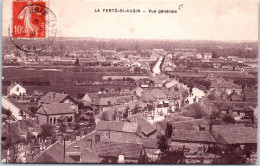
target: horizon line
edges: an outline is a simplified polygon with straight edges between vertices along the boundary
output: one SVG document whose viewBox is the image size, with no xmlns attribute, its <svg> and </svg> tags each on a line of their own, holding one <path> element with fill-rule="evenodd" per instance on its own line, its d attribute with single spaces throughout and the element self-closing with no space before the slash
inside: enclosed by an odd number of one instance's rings
<svg viewBox="0 0 260 166">
<path fill-rule="evenodd" d="M 238 43 L 241 42 L 239 43 L 248 42 L 258 42 L 258 40 L 229 40 L 212 39 L 152 39 L 136 38 L 111 38 L 107 37 L 109 38 L 92 37 L 70 37 L 66 36 L 66 37 L 65 37 L 58 36 L 54 38 L 83 38 L 81 39 L 86 38 L 93 39 L 110 40 L 145 40 L 150 41 L 148 40 L 159 41 L 207 41 L 224 42 L 234 42 Z M 10 37 L 8 36 L 1 36 L 4 37 Z"/>
</svg>

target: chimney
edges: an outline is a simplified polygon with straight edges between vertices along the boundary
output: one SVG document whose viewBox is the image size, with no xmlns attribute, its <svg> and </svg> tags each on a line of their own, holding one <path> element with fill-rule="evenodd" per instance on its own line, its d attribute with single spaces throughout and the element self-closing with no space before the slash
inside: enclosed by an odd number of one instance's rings
<svg viewBox="0 0 260 166">
<path fill-rule="evenodd" d="M 56 94 L 57 93 L 53 92 L 53 103 L 56 95 Z"/>
</svg>

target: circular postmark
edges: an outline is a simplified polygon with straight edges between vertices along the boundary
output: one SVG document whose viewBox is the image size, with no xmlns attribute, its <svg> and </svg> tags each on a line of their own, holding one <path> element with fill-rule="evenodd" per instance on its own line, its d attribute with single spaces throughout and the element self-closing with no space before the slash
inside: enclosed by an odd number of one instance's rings
<svg viewBox="0 0 260 166">
<path fill-rule="evenodd" d="M 26 3 L 20 10 L 15 17 L 13 15 L 12 21 L 13 23 L 9 26 L 8 30 L 9 36 L 11 40 L 17 48 L 25 52 L 39 52 L 49 47 L 53 42 L 56 36 L 57 30 L 56 21 L 57 23 L 56 15 L 49 8 L 44 5 L 37 3 Z M 16 19 L 16 21 L 13 20 Z"/>
</svg>

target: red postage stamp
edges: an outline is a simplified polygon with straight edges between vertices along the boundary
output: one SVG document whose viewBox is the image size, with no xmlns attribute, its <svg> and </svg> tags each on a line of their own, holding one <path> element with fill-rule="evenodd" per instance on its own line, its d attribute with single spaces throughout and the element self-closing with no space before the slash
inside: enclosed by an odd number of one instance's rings
<svg viewBox="0 0 260 166">
<path fill-rule="evenodd" d="M 46 6 L 46 2 L 41 1 L 37 1 L 37 2 L 29 0 L 24 0 L 26 1 L 13 1 L 13 12 L 12 33 L 12 37 L 15 38 L 45 38 L 46 36 L 46 16 L 47 12 L 45 6 Z"/>
</svg>

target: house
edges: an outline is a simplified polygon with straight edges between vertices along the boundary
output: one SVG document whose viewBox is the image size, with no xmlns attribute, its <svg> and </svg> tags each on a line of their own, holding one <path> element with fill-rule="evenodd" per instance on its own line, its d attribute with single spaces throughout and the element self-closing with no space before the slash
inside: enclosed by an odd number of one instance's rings
<svg viewBox="0 0 260 166">
<path fill-rule="evenodd" d="M 127 118 L 127 120 L 131 123 L 138 123 L 142 130 L 143 137 L 154 137 L 155 139 L 156 135 L 156 132 L 157 130 L 155 126 L 154 126 L 143 117 L 139 114 L 134 114 L 136 115 L 133 115 Z"/>
<path fill-rule="evenodd" d="M 215 68 L 220 69 L 222 64 L 218 62 L 213 62 L 212 64 L 214 69 Z"/>
<path fill-rule="evenodd" d="M 129 143 L 141 143 L 142 133 L 142 128 L 137 123 L 121 122 L 111 121 L 99 121 L 97 124 L 96 129 L 97 131 L 101 131 L 105 133 L 106 133 L 107 137 L 114 142 Z"/>
<path fill-rule="evenodd" d="M 209 124 L 203 119 L 194 119 L 190 117 L 179 116 L 175 115 L 177 116 L 171 117 L 171 121 L 170 119 L 169 122 L 172 126 L 172 127 L 176 129 L 189 130 L 200 130 L 199 126 Z M 156 122 L 157 130 L 161 132 L 159 133 L 165 134 L 165 129 L 166 131 L 167 122 L 165 121 L 161 121 L 163 122 Z"/>
<path fill-rule="evenodd" d="M 155 89 L 151 90 L 151 93 L 154 97 L 155 98 L 158 100 L 166 100 L 167 98 L 167 97 L 164 92 L 163 90 L 158 89 Z"/>
<path fill-rule="evenodd" d="M 138 97 L 141 97 L 142 93 L 144 90 L 140 87 L 139 86 L 135 88 L 131 91 Z"/>
<path fill-rule="evenodd" d="M 230 81 L 222 81 L 220 82 L 213 82 L 211 86 L 211 89 L 219 88 L 223 90 L 226 94 L 230 95 L 231 93 L 235 91 L 236 93 L 241 94 L 242 88 L 238 85 Z"/>
<path fill-rule="evenodd" d="M 31 118 L 31 116 L 22 109 L 22 108 L 17 105 L 17 103 L 15 103 L 8 99 L 7 97 L 3 96 L 2 97 L 2 109 L 4 109 L 9 110 L 12 114 L 11 113 L 11 118 L 16 121 L 19 120 Z"/>
<path fill-rule="evenodd" d="M 74 160 L 75 163 L 99 163 L 103 161 L 103 159 L 96 154 L 97 143 L 100 142 L 109 142 L 112 140 L 109 140 L 105 132 L 95 130 L 95 131 L 92 132 L 86 135 L 66 146 L 65 150 L 67 155 Z"/>
<path fill-rule="evenodd" d="M 212 53 L 205 53 L 203 54 L 204 58 L 205 59 L 211 59 L 212 57 Z"/>
<path fill-rule="evenodd" d="M 57 142 L 55 143 L 40 153 L 33 159 L 32 163 L 45 163 L 43 164 L 50 163 L 54 164 L 61 163 L 74 163 L 74 162 L 64 151 L 64 146 L 59 142 Z"/>
<path fill-rule="evenodd" d="M 254 108 L 250 106 L 248 107 L 235 107 L 237 106 L 233 107 L 233 115 L 235 116 L 244 117 L 248 117 L 248 118 L 252 123 L 252 121 L 254 117 Z M 240 118 L 239 120 L 241 120 Z"/>
<path fill-rule="evenodd" d="M 51 123 L 52 124 L 58 124 L 57 121 L 61 116 L 65 116 L 69 118 L 72 121 L 74 121 L 74 114 L 78 112 L 78 107 L 70 103 L 52 103 L 50 104 L 41 104 L 36 112 L 36 116 L 38 120 L 39 124 Z"/>
<path fill-rule="evenodd" d="M 198 59 L 202 59 L 203 58 L 202 54 L 198 53 L 196 55 L 197 60 Z"/>
<path fill-rule="evenodd" d="M 86 102 L 91 102 L 92 101 L 88 94 L 87 93 L 83 96 L 82 100 Z"/>
<path fill-rule="evenodd" d="M 148 62 L 142 62 L 140 66 L 140 69 L 149 70 L 150 70 L 150 66 Z"/>
<path fill-rule="evenodd" d="M 19 96 L 27 94 L 26 93 L 26 89 L 22 86 L 19 84 L 15 82 L 12 82 L 10 86 L 7 87 L 7 95 L 15 95 Z"/>
<path fill-rule="evenodd" d="M 256 150 L 257 138 L 257 129 L 256 129 L 252 127 L 246 127 L 243 125 L 238 124 L 236 125 L 213 125 L 212 127 L 212 131 L 220 135 L 226 142 L 228 146 L 238 146 L 243 145 L 245 146 L 252 145 L 256 148 L 253 150 Z"/>
<path fill-rule="evenodd" d="M 243 97 L 243 101 L 250 102 L 257 102 L 257 90 L 247 89 L 243 89 L 241 93 Z"/>
<path fill-rule="evenodd" d="M 158 139 L 156 138 L 142 138 L 142 143 L 145 153 L 147 156 L 148 160 L 150 160 L 152 162 L 157 160 L 159 156 L 160 152 L 160 149 L 158 147 Z"/>
<path fill-rule="evenodd" d="M 234 70 L 234 66 L 233 63 L 223 63 L 222 65 L 222 69 L 228 71 L 233 71 Z"/>
<path fill-rule="evenodd" d="M 140 98 L 140 102 L 141 101 L 145 103 L 148 103 L 153 102 L 157 99 L 148 91 L 144 91 L 146 92 L 143 92 Z"/>
<path fill-rule="evenodd" d="M 174 150 L 178 150 L 182 149 L 185 151 L 189 151 L 190 153 L 195 152 L 199 152 L 203 153 L 207 151 L 209 147 L 213 147 L 216 142 L 209 132 L 204 130 L 191 130 L 177 129 L 173 129 L 173 131 L 171 139 L 171 149 Z"/>
<path fill-rule="evenodd" d="M 232 101 L 243 101 L 242 96 L 238 95 L 234 90 L 228 97 L 229 100 Z"/>
<path fill-rule="evenodd" d="M 74 105 L 77 105 L 77 103 L 72 97 L 67 94 L 63 93 L 52 92 L 48 92 L 46 95 L 41 98 L 38 102 L 40 104 L 44 104 L 59 103 L 70 103 Z"/>
<path fill-rule="evenodd" d="M 97 152 L 98 156 L 103 158 L 104 159 L 104 163 L 126 163 L 124 164 L 131 163 L 142 163 L 145 157 L 144 149 L 143 148 L 141 144 L 128 143 L 108 142 L 98 142 L 97 145 L 96 154 Z"/>
</svg>

